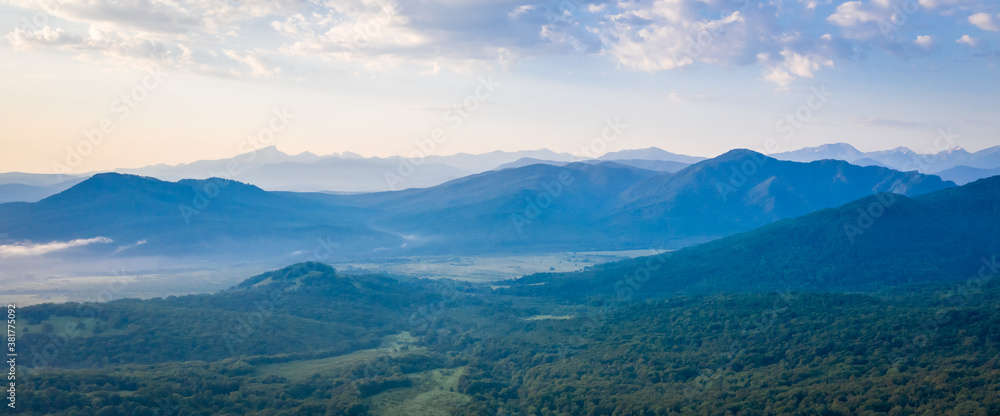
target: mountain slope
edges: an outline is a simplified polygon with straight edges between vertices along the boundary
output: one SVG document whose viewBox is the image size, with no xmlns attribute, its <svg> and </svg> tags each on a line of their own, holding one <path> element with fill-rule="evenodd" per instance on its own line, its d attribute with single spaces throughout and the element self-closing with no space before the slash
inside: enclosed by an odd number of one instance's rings
<svg viewBox="0 0 1000 416">
<path fill-rule="evenodd" d="M 536 249 L 561 250 L 614 247 L 619 243 L 598 221 L 606 210 L 617 204 L 617 195 L 634 184 L 659 173 L 613 163 L 606 162 L 597 164 L 574 163 L 563 166 L 540 164 L 473 175 L 430 188 L 371 194 L 339 196 L 339 202 L 379 210 L 385 214 L 373 222 L 378 226 L 411 236 L 410 248 L 440 252 L 500 252 L 510 250 L 519 251 Z"/>
<path fill-rule="evenodd" d="M 30 185 L 18 183 L 12 183 L 0 184 L 0 203 L 15 202 L 35 202 L 63 191 L 83 181 L 85 178 L 74 178 L 51 185 Z"/>
<path fill-rule="evenodd" d="M 621 204 L 607 219 L 615 229 L 625 233 L 656 234 L 660 240 L 646 240 L 651 244 L 664 244 L 674 239 L 708 239 L 749 230 L 778 220 L 797 216 L 823 208 L 834 207 L 867 195 L 883 192 L 894 192 L 906 195 L 917 195 L 953 186 L 935 177 L 912 172 L 904 173 L 877 167 L 860 167 L 840 161 L 826 160 L 809 163 L 780 161 L 748 150 L 734 150 L 716 158 L 698 163 L 669 176 L 655 176 L 642 181 L 623 193 Z"/>
<path fill-rule="evenodd" d="M 809 147 L 787 152 L 784 152 L 771 155 L 771 157 L 782 160 L 801 162 L 805 163 L 820 160 L 828 159 L 843 160 L 848 162 L 852 162 L 866 157 L 866 154 L 858 150 L 849 144 L 845 143 L 834 143 L 813 147 Z"/>
<path fill-rule="evenodd" d="M 571 250 L 655 248 L 677 248 L 744 231 L 823 208 L 834 207 L 867 195 L 883 192 L 917 195 L 954 186 L 935 177 L 912 172 L 904 173 L 877 167 L 860 167 L 837 161 L 824 161 L 805 164 L 775 160 L 747 150 L 738 150 L 691 166 L 673 174 L 655 172 L 609 162 L 595 164 L 575 163 L 559 166 L 539 164 L 474 175 L 431 188 L 372 194 L 337 196 L 338 203 L 374 209 L 385 213 L 372 224 L 412 237 L 407 247 L 447 252 L 472 250 L 489 251 L 536 249 Z M 749 167 L 752 172 L 748 176 L 738 172 Z M 560 175 L 569 183 L 560 186 Z"/>
<path fill-rule="evenodd" d="M 681 162 L 662 160 L 630 159 L 611 160 L 595 159 L 580 161 L 580 163 L 598 164 L 607 162 L 611 162 L 615 163 L 653 171 L 673 173 L 681 170 L 691 165 L 690 164 Z M 544 160 L 525 157 L 515 161 L 498 166 L 495 170 L 509 169 L 537 164 L 546 164 L 556 166 L 563 166 L 573 162 L 565 162 L 550 160 Z"/>
<path fill-rule="evenodd" d="M 672 161 L 688 164 L 696 163 L 707 158 L 702 157 L 690 156 L 672 153 L 655 147 L 649 147 L 651 148 L 626 150 L 607 153 L 597 158 L 600 160 L 628 160 L 632 159 L 645 160 Z"/>
<path fill-rule="evenodd" d="M 946 180 L 950 180 L 960 185 L 963 185 L 979 179 L 1000 175 L 1000 167 L 989 169 L 984 169 L 965 166 L 958 166 L 935 173 L 936 175 Z"/>
<path fill-rule="evenodd" d="M 970 278 L 989 278 L 1000 273 L 997 257 L 1000 251 L 1000 201 L 1000 180 L 1000 176 L 912 198 L 887 193 L 866 197 L 842 206 L 775 223 L 752 231 L 658 256 L 633 259 L 576 273 L 535 275 L 522 278 L 521 284 L 546 283 L 540 286 L 516 287 L 516 291 L 527 293 L 617 294 L 621 296 L 657 296 L 675 293 L 699 293 L 725 291 L 875 291 L 896 285 L 949 281 L 965 281 L 974 285 L 982 282 Z"/>
<path fill-rule="evenodd" d="M 96 175 L 65 191 L 35 203 L 0 204 L 0 234 L 13 241 L 31 241 L 37 243 L 106 237 L 118 244 L 145 242 L 135 253 L 178 254 L 216 254 L 281 256 L 289 251 L 311 249 L 317 244 L 311 241 L 318 236 L 343 243 L 352 242 L 345 250 L 371 250 L 386 244 L 399 245 L 399 237 L 374 231 L 358 224 L 365 211 L 361 209 L 334 205 L 292 195 L 270 193 L 243 183 L 219 179 L 166 182 L 151 178 L 113 173 Z"/>
</svg>

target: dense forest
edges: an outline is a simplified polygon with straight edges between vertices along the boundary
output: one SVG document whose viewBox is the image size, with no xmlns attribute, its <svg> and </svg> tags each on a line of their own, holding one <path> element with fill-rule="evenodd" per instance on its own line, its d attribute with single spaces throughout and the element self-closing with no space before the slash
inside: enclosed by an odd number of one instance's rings
<svg viewBox="0 0 1000 416">
<path fill-rule="evenodd" d="M 878 292 L 852 294 L 800 292 L 670 295 L 640 300 L 604 295 L 570 300 L 514 295 L 487 286 L 374 275 L 345 275 L 319 263 L 306 263 L 254 277 L 222 293 L 148 300 L 124 300 L 98 304 L 47 304 L 23 308 L 20 317 L 28 321 L 16 413 L 35 415 L 311 415 L 418 414 L 493 415 L 877 415 L 1000 415 L 1000 287 L 992 280 L 904 286 Z"/>
</svg>

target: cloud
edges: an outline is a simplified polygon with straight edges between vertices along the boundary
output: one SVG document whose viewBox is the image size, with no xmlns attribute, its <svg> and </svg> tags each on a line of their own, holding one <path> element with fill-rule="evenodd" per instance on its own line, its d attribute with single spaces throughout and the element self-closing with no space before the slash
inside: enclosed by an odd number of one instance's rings
<svg viewBox="0 0 1000 416">
<path fill-rule="evenodd" d="M 250 68 L 249 76 L 256 78 L 272 77 L 280 75 L 281 71 L 281 67 L 275 67 L 262 57 L 263 52 L 258 50 L 254 51 L 239 52 L 231 50 L 223 50 L 224 54 L 231 59 L 244 65 Z M 231 72 L 238 77 L 243 75 L 242 72 L 232 69 Z"/>
<path fill-rule="evenodd" d="M 935 43 L 933 36 L 927 35 L 918 35 L 913 43 L 919 47 L 925 49 L 930 49 L 934 47 Z"/>
<path fill-rule="evenodd" d="M 303 0 L 282 0 L 276 1 L 248 0 L 237 3 L 203 0 L 0 0 L 0 4 L 38 11 L 30 22 L 9 32 L 5 37 L 16 50 L 39 49 L 53 49 L 76 53 L 77 58 L 87 61 L 113 64 L 118 66 L 148 68 L 152 66 L 172 68 L 187 66 L 194 70 L 206 63 L 194 60 L 194 52 L 186 45 L 218 42 L 227 33 L 236 33 L 256 19 L 270 14 L 287 12 L 310 3 Z M 82 33 L 76 28 L 86 28 Z M 73 32 L 65 27 L 74 27 Z"/>
<path fill-rule="evenodd" d="M 730 65 L 752 61 L 754 46 L 750 40 L 760 35 L 756 26 L 747 23 L 747 17 L 742 11 L 736 10 L 715 18 L 699 18 L 693 1 L 656 0 L 650 3 L 624 2 L 619 5 L 625 7 L 620 13 L 610 16 L 606 25 L 595 30 L 606 46 L 604 53 L 610 56 L 626 69 L 650 72 L 685 67 L 698 63 Z"/>
<path fill-rule="evenodd" d="M 94 244 L 106 244 L 114 242 L 110 239 L 105 237 L 96 237 L 88 239 L 78 239 L 62 242 L 57 241 L 46 243 L 35 244 L 28 242 L 5 245 L 0 245 L 0 257 L 7 257 L 28 256 L 41 255 L 52 252 L 57 251 Z"/>
<path fill-rule="evenodd" d="M 779 89 L 786 89 L 797 77 L 808 78 L 813 78 L 815 72 L 824 66 L 831 67 L 835 64 L 833 61 L 824 57 L 813 54 L 801 54 L 788 49 L 785 49 L 780 52 L 781 59 L 772 60 L 770 54 L 762 53 L 758 55 L 758 59 L 766 68 L 764 78 L 769 81 L 779 86 Z"/>
<path fill-rule="evenodd" d="M 217 34 L 240 28 L 241 24 L 266 15 L 288 13 L 309 4 L 307 0 L 246 0 L 238 2 L 230 2 L 206 0 L 52 0 L 3 0 L 3 3 L 25 9 L 37 9 L 62 20 L 92 24 L 101 24 L 121 30 L 130 30 L 140 33 L 158 33 L 187 36 L 197 36 L 201 34 Z"/>
<path fill-rule="evenodd" d="M 655 0 L 651 2 L 620 2 L 617 12 L 606 19 L 606 24 L 593 31 L 600 35 L 605 47 L 602 53 L 611 57 L 624 69 L 651 72 L 692 67 L 698 65 L 712 65 L 726 67 L 760 64 L 763 72 L 762 79 L 778 85 L 779 89 L 784 89 L 800 78 L 812 78 L 821 68 L 834 66 L 834 58 L 850 56 L 852 47 L 829 34 L 822 36 L 786 30 L 782 27 L 791 17 L 778 18 L 784 10 L 773 6 L 759 5 L 750 8 L 751 3 L 686 0 Z M 739 10 L 728 8 L 740 4 L 747 6 Z"/>
<path fill-rule="evenodd" d="M 930 10 L 940 10 L 943 15 L 952 15 L 958 10 L 962 10 L 978 6 L 980 2 L 979 0 L 918 0 L 918 3 L 922 8 Z"/>
<path fill-rule="evenodd" d="M 910 14 L 915 13 L 920 9 L 910 10 L 906 8 L 907 3 L 902 3 L 902 7 L 887 0 L 871 0 L 866 2 L 860 0 L 845 2 L 837 6 L 834 13 L 825 19 L 828 23 L 841 28 L 843 35 L 848 38 L 858 40 L 867 40 L 879 38 L 885 41 L 891 40 L 893 34 L 910 19 Z"/>
<path fill-rule="evenodd" d="M 959 38 L 955 43 L 967 45 L 967 46 L 975 48 L 981 44 L 981 39 L 973 38 L 966 34 Z"/>
<path fill-rule="evenodd" d="M 47 47 L 66 48 L 78 48 L 87 42 L 83 37 L 65 33 L 62 29 L 53 29 L 46 25 L 40 29 L 33 31 L 16 28 L 5 36 L 16 51 L 36 49 Z"/>
<path fill-rule="evenodd" d="M 987 13 L 978 13 L 972 15 L 968 17 L 968 21 L 972 24 L 983 30 L 990 31 L 1000 31 L 1000 26 L 994 16 Z"/>
<path fill-rule="evenodd" d="M 495 64 L 498 59 L 498 50 L 513 45 L 509 35 L 490 36 L 492 31 L 504 29 L 511 25 L 518 25 L 505 19 L 484 23 L 480 28 L 466 27 L 448 27 L 456 24 L 452 16 L 462 16 L 470 21 L 486 17 L 471 10 L 446 10 L 465 7 L 462 3 L 437 4 L 433 7 L 405 9 L 396 2 L 360 1 L 330 3 L 331 8 L 321 13 L 298 13 L 272 22 L 271 26 L 288 40 L 278 51 L 284 55 L 357 64 L 370 71 L 401 67 L 406 64 L 413 64 L 432 74 L 445 68 L 458 72 L 466 72 L 483 67 L 479 63 Z M 517 7 L 518 16 L 534 13 L 533 7 Z"/>
<path fill-rule="evenodd" d="M 165 62 L 171 66 L 177 64 L 177 58 L 190 58 L 190 50 L 178 44 L 172 45 L 139 36 L 131 36 L 111 30 L 100 25 L 91 25 L 86 36 L 67 33 L 62 29 L 54 29 L 46 26 L 34 31 L 16 28 L 5 36 L 9 43 L 18 51 L 49 48 L 77 53 L 78 58 L 88 61 L 106 60 L 124 66 L 146 68 L 162 66 Z"/>
<path fill-rule="evenodd" d="M 509 69 L 516 59 L 561 56 L 593 56 L 612 60 L 621 70 L 652 72 L 712 66 L 727 67 L 759 65 L 763 80 L 785 87 L 799 79 L 815 77 L 820 71 L 843 59 L 864 60 L 860 51 L 879 50 L 906 60 L 936 49 L 940 32 L 894 36 L 911 13 L 941 14 L 962 12 L 961 17 L 983 8 L 976 0 L 919 0 L 919 11 L 898 10 L 914 1 L 862 0 L 839 2 L 808 0 L 764 2 L 733 0 L 487 0 L 466 3 L 452 0 L 245 0 L 234 2 L 211 0 L 0 0 L 0 4 L 43 12 L 43 24 L 23 25 L 4 34 L 7 41 L 17 51 L 44 49 L 63 51 L 85 61 L 132 67 L 174 69 L 219 76 L 254 78 L 293 77 L 304 72 L 323 73 L 303 66 L 317 65 L 348 74 L 403 69 L 430 77 L 443 72 L 478 72 L 499 66 Z M 998 18 L 980 12 L 969 18 L 971 23 L 987 28 L 996 26 Z"/>
<path fill-rule="evenodd" d="M 860 1 L 848 1 L 837 6 L 835 13 L 827 17 L 828 21 L 836 25 L 843 27 L 853 27 L 872 22 L 877 22 L 883 20 L 885 13 L 873 3 L 866 5 Z"/>
<path fill-rule="evenodd" d="M 515 8 L 511 12 L 507 13 L 510 18 L 516 18 L 519 16 L 523 15 L 529 11 L 534 10 L 535 6 L 531 5 L 520 5 Z"/>
<path fill-rule="evenodd" d="M 129 249 L 143 245 L 147 243 L 147 240 L 140 240 L 135 243 L 128 245 L 122 245 L 115 249 L 112 253 L 113 254 L 117 254 Z"/>
</svg>

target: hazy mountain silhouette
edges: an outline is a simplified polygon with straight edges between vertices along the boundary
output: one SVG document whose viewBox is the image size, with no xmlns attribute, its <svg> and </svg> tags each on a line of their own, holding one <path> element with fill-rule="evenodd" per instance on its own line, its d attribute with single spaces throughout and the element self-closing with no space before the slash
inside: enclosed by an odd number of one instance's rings
<svg viewBox="0 0 1000 416">
<path fill-rule="evenodd" d="M 826 160 L 809 163 L 800 163 L 777 160 L 748 150 L 737 149 L 715 158 L 695 164 L 672 175 L 655 176 L 638 183 L 621 195 L 621 202 L 608 219 L 614 229 L 622 232 L 656 236 L 657 240 L 640 240 L 652 244 L 666 244 L 673 240 L 705 240 L 755 228 L 782 219 L 798 216 L 815 210 L 837 206 L 858 198 L 880 192 L 894 192 L 911 196 L 955 186 L 936 177 L 913 172 L 903 173 L 880 167 L 859 167 L 842 161 Z"/>
<path fill-rule="evenodd" d="M 805 164 L 775 160 L 747 150 L 737 150 L 671 174 L 642 169 L 613 162 L 573 163 L 563 166 L 538 164 L 471 175 L 433 187 L 389 192 L 338 195 L 315 193 L 271 192 L 240 182 L 215 178 L 167 182 L 152 178 L 112 173 L 99 174 L 63 192 L 35 203 L 0 204 L 0 234 L 8 241 L 46 242 L 105 237 L 120 245 L 147 242 L 129 254 L 175 254 L 278 255 L 315 249 L 319 238 L 343 256 L 388 256 L 408 254 L 473 252 L 562 251 L 643 248 L 676 248 L 744 231 L 879 192 L 895 192 L 912 196 L 955 185 L 933 176 L 874 167 L 861 167 L 830 160 Z"/>
<path fill-rule="evenodd" d="M 809 147 L 793 151 L 770 155 L 776 159 L 803 162 L 808 162 L 827 159 L 843 160 L 854 164 L 883 166 L 902 171 L 911 171 L 915 170 L 925 173 L 935 173 L 961 166 L 965 166 L 981 169 L 991 169 L 1000 168 L 1000 145 L 971 153 L 959 147 L 928 154 L 922 154 L 905 147 L 899 147 L 889 150 L 869 152 L 862 152 L 845 143 L 837 143 L 813 147 Z"/>
<path fill-rule="evenodd" d="M 394 246 L 401 244 L 401 238 L 357 225 L 366 214 L 362 209 L 318 202 L 292 194 L 269 193 L 249 184 L 215 178 L 167 182 L 152 178 L 114 173 L 96 175 L 65 191 L 35 203 L 13 203 L 0 205 L 0 231 L 8 240 L 42 242 L 107 237 L 115 242 L 114 246 L 146 242 L 129 254 L 206 254 L 245 256 L 264 254 L 279 256 L 295 250 L 312 250 L 316 245 L 315 238 L 323 238 L 344 245 L 342 249 L 353 252 L 370 251 L 385 245 Z"/>
<path fill-rule="evenodd" d="M 691 165 L 687 163 L 663 160 L 629 159 L 615 160 L 592 159 L 579 162 L 593 164 L 611 162 L 653 171 L 673 173 Z M 522 158 L 515 161 L 498 166 L 495 170 L 499 170 L 526 166 L 536 164 L 546 164 L 556 166 L 563 166 L 574 162 L 565 162 L 550 160 L 544 160 L 532 158 Z"/>
<path fill-rule="evenodd" d="M 956 184 L 963 185 L 979 179 L 1000 175 L 1000 167 L 989 169 L 974 168 L 967 166 L 958 166 L 936 173 L 936 175 L 941 177 L 942 179 L 954 181 Z"/>
<path fill-rule="evenodd" d="M 703 157 L 690 156 L 669 152 L 656 147 L 649 148 L 618 151 L 607 153 L 597 158 L 601 160 L 629 160 L 633 159 L 644 160 L 670 161 L 691 164 L 707 159 Z"/>
</svg>

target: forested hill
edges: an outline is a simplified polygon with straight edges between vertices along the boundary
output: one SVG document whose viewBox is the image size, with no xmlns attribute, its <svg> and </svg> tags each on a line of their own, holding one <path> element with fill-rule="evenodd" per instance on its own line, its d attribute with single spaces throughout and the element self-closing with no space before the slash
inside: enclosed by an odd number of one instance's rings
<svg viewBox="0 0 1000 416">
<path fill-rule="evenodd" d="M 103 303 L 84 303 L 42 304 L 21 309 L 20 317 L 28 326 L 22 332 L 21 343 L 35 348 L 20 355 L 23 369 L 46 367 L 89 367 L 115 364 L 142 363 L 146 364 L 190 360 L 212 361 L 238 356 L 272 356 L 282 354 L 336 355 L 378 345 L 380 337 L 412 328 L 420 310 L 448 299 L 462 299 L 469 286 L 463 283 L 409 279 L 400 280 L 381 275 L 342 275 L 329 266 L 318 263 L 301 263 L 250 278 L 232 289 L 214 294 L 194 295 L 143 300 L 127 299 Z M 44 353 L 43 348 L 50 344 L 58 346 L 56 354 Z M 444 287 L 455 293 L 446 299 Z"/>
<path fill-rule="evenodd" d="M 771 291 L 876 291 L 890 286 L 966 279 L 997 274 L 1000 247 L 1000 177 L 992 177 L 963 186 L 911 198 L 887 193 L 863 198 L 842 206 L 775 223 L 756 230 L 658 256 L 639 258 L 595 267 L 581 272 L 527 276 L 517 281 L 511 290 L 520 293 L 565 295 L 654 296 L 684 293 Z"/>
</svg>

